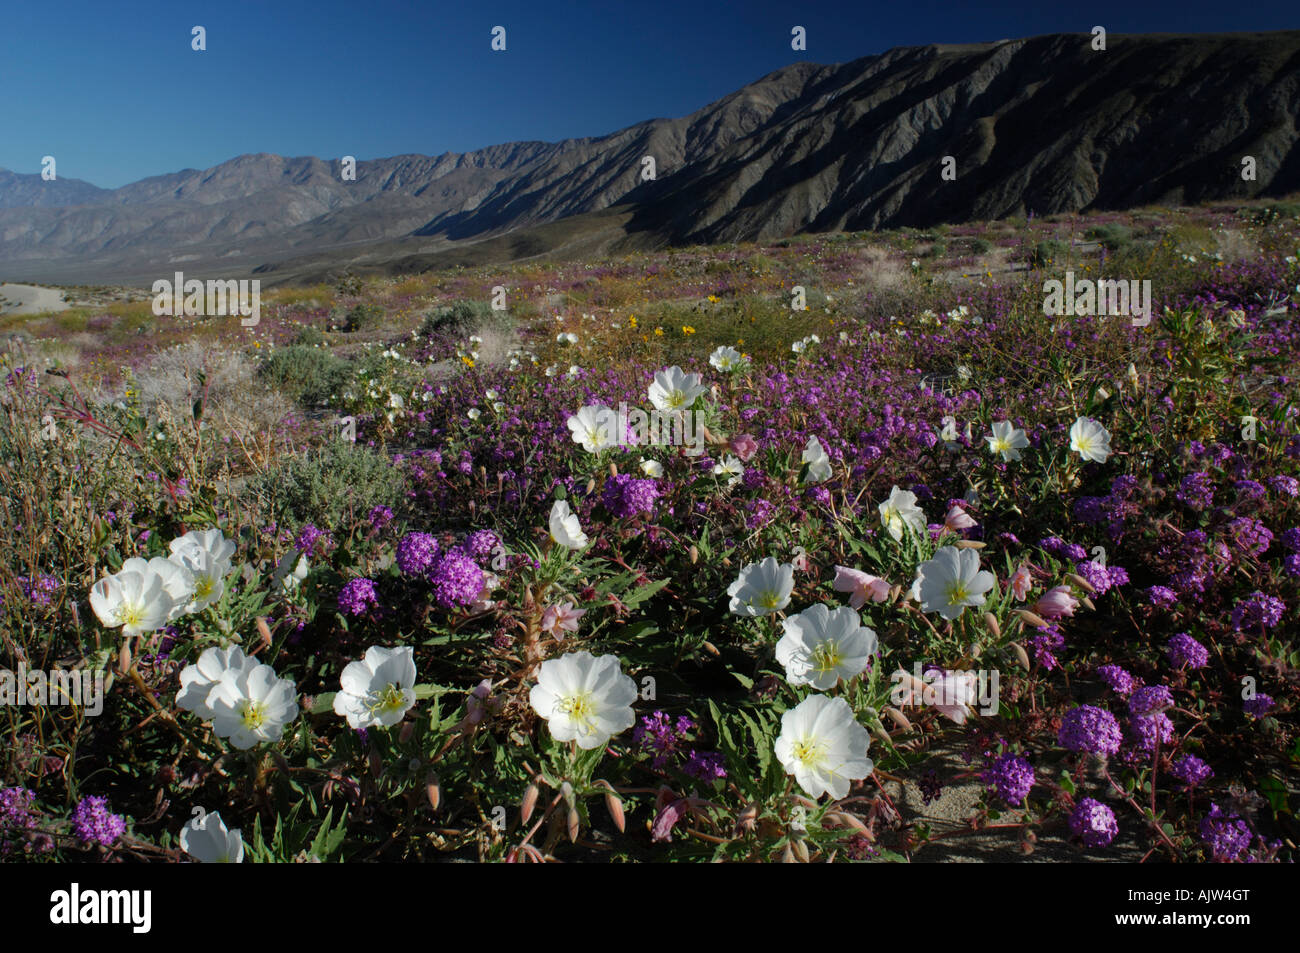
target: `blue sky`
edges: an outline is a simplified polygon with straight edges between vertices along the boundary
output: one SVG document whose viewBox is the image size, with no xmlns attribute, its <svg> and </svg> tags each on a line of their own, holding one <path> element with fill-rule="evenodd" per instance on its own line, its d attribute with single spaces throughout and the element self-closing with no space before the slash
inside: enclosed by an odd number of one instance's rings
<svg viewBox="0 0 1300 953">
<path fill-rule="evenodd" d="M 1099 23 L 1113 33 L 1289 29 L 1300 27 L 1294 0 L 1228 3 L 1219 0 L 974 3 L 968 2 L 772 2 L 768 0 L 656 0 L 652 3 L 442 0 L 223 0 L 219 2 L 74 0 L 53 4 L 8 1 L 0 17 L 0 168 L 35 174 L 44 155 L 56 156 L 59 176 L 111 187 L 163 172 L 209 167 L 245 152 L 372 158 L 408 153 L 460 152 L 501 142 L 600 135 L 648 118 L 684 115 L 774 69 L 801 59 L 821 63 L 842 62 L 904 45 L 984 41 L 1054 32 L 1086 32 Z M 792 51 L 789 32 L 796 23 L 807 28 L 808 52 Z M 191 51 L 191 27 L 207 28 L 207 52 Z M 507 51 L 492 52 L 490 30 L 506 27 Z"/>
</svg>

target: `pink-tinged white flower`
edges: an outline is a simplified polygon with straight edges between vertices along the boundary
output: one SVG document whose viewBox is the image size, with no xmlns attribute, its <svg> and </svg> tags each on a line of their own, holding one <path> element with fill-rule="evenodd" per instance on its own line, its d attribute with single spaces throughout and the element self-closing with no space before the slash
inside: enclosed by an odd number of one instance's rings
<svg viewBox="0 0 1300 953">
<path fill-rule="evenodd" d="M 875 767 L 868 755 L 870 739 L 868 731 L 855 720 L 852 709 L 843 699 L 814 694 L 783 714 L 781 732 L 774 745 L 774 752 L 787 774 L 792 774 L 803 790 L 814 799 L 828 793 L 836 800 L 849 794 L 850 782 L 868 777 Z"/>
<path fill-rule="evenodd" d="M 738 579 L 728 588 L 727 593 L 730 598 L 729 610 L 735 614 L 752 617 L 769 615 L 784 608 L 789 604 L 794 584 L 794 567 L 789 564 L 781 564 L 773 557 L 767 557 L 759 563 L 749 564 L 742 569 Z"/>
<path fill-rule="evenodd" d="M 577 516 L 573 514 L 566 500 L 557 500 L 553 505 L 549 519 L 549 528 L 552 539 L 558 544 L 572 550 L 580 550 L 588 545 L 589 539 L 582 529 Z"/>
<path fill-rule="evenodd" d="M 926 521 L 924 513 L 916 504 L 917 496 L 910 491 L 904 491 L 895 485 L 892 489 L 890 497 L 878 507 L 881 517 L 882 526 L 897 542 L 902 540 L 905 529 L 909 527 L 919 535 L 926 531 Z"/>
<path fill-rule="evenodd" d="M 951 532 L 957 532 L 975 527 L 977 523 L 962 507 L 954 504 L 945 516 L 944 529 Z"/>
<path fill-rule="evenodd" d="M 575 415 L 569 417 L 566 422 L 573 441 L 580 444 L 587 453 L 597 453 L 617 446 L 619 441 L 617 412 L 606 406 L 597 404 L 582 407 Z"/>
<path fill-rule="evenodd" d="M 638 695 L 635 682 L 621 672 L 619 659 L 611 654 L 597 657 L 583 651 L 544 661 L 540 667 L 537 684 L 530 691 L 529 704 L 547 723 L 552 736 L 560 742 L 575 741 L 580 749 L 589 750 L 603 746 L 615 735 L 631 727 L 636 720 L 631 705 Z"/>
<path fill-rule="evenodd" d="M 865 670 L 878 645 L 874 630 L 862 625 L 856 609 L 842 606 L 832 611 L 820 602 L 805 610 L 782 621 L 784 634 L 775 647 L 775 658 L 786 670 L 787 681 L 793 686 L 808 685 L 820 691 L 831 689 L 841 679 L 848 681 Z"/>
<path fill-rule="evenodd" d="M 244 856 L 244 846 L 240 829 L 228 829 L 218 812 L 211 812 L 190 820 L 182 829 L 179 836 L 180 846 L 184 851 L 202 863 L 242 863 Z"/>
<path fill-rule="evenodd" d="M 655 408 L 661 412 L 671 413 L 686 409 L 693 405 L 696 399 L 707 390 L 699 374 L 687 374 L 678 365 L 655 372 L 653 381 L 648 390 L 648 396 Z"/>
<path fill-rule="evenodd" d="M 1035 606 L 1035 613 L 1047 621 L 1052 621 L 1064 617 L 1071 617 L 1079 602 L 1072 594 L 1068 586 L 1060 585 L 1049 590 L 1040 597 Z"/>
<path fill-rule="evenodd" d="M 89 595 L 90 605 L 102 624 L 109 628 L 121 627 L 123 635 L 128 637 L 157 630 L 184 613 L 193 593 L 192 578 L 188 570 L 161 557 L 148 560 L 137 558 L 126 559 L 119 572 L 98 581 L 92 588 Z"/>
<path fill-rule="evenodd" d="M 1004 463 L 1021 459 L 1020 450 L 1029 446 L 1029 442 L 1024 431 L 1015 427 L 1008 421 L 1000 421 L 992 423 L 992 434 L 985 437 L 991 452 L 1002 456 Z"/>
<path fill-rule="evenodd" d="M 296 717 L 299 704 L 292 680 L 278 678 L 271 666 L 260 664 L 233 674 L 228 674 L 219 681 L 208 695 L 207 703 L 213 712 L 212 726 L 218 737 L 227 738 L 235 749 L 246 750 L 261 742 L 272 743 L 279 739 L 286 725 Z"/>
<path fill-rule="evenodd" d="M 566 632 L 574 632 L 578 631 L 580 619 L 588 610 L 576 609 L 571 601 L 561 604 L 548 606 L 544 612 L 541 623 L 541 629 L 559 640 L 563 640 Z"/>
<path fill-rule="evenodd" d="M 920 579 L 919 592 L 922 609 L 926 612 L 939 612 L 946 620 L 957 619 L 967 607 L 977 607 L 984 604 L 986 594 L 996 583 L 993 573 L 979 569 L 979 556 L 976 550 L 945 547 L 939 550 L 932 559 L 921 564 L 918 569 Z"/>
<path fill-rule="evenodd" d="M 344 669 L 340 678 L 341 689 L 334 697 L 333 709 L 336 714 L 346 718 L 350 727 L 356 729 L 391 726 L 401 721 L 416 701 L 414 686 L 417 672 L 411 647 L 390 648 L 371 646 L 360 661 L 350 662 Z"/>
<path fill-rule="evenodd" d="M 822 482 L 830 478 L 832 474 L 832 465 L 828 455 L 816 436 L 811 436 L 808 441 L 801 457 L 801 462 L 809 466 L 804 479 L 805 483 L 815 483 Z"/>
<path fill-rule="evenodd" d="M 483 587 L 478 596 L 469 607 L 472 611 L 485 611 L 492 608 L 496 603 L 492 596 L 501 585 L 500 577 L 493 573 L 484 571 L 483 576 Z"/>
<path fill-rule="evenodd" d="M 744 463 L 749 462 L 758 450 L 758 440 L 751 434 L 740 434 L 731 438 L 729 442 L 729 449 Z"/>
<path fill-rule="evenodd" d="M 834 591 L 850 593 L 849 604 L 853 609 L 860 609 L 867 601 L 882 602 L 888 598 L 891 588 L 888 582 L 881 578 L 849 567 L 835 566 L 836 575 L 833 585 Z"/>
<path fill-rule="evenodd" d="M 471 692 L 466 703 L 467 709 L 466 722 L 471 725 L 481 722 L 488 714 L 500 711 L 505 702 L 505 698 L 493 697 L 492 692 L 492 681 L 484 678 Z"/>
<path fill-rule="evenodd" d="M 713 467 L 712 472 L 715 476 L 726 477 L 728 486 L 733 486 L 738 483 L 744 474 L 745 468 L 737 457 L 729 455 Z"/>
<path fill-rule="evenodd" d="M 1086 461 L 1104 463 L 1111 453 L 1111 434 L 1096 420 L 1080 416 L 1069 431 L 1071 450 L 1078 453 Z"/>
<path fill-rule="evenodd" d="M 959 724 L 963 724 L 970 714 L 970 710 L 979 700 L 978 674 L 971 671 L 948 671 L 933 669 L 926 672 L 921 680 L 901 669 L 891 675 L 891 681 L 896 684 L 890 700 L 899 707 L 924 705 L 936 708 L 940 713 Z"/>
<path fill-rule="evenodd" d="M 212 647 L 205 650 L 196 661 L 185 666 L 180 673 L 181 690 L 176 697 L 177 706 L 196 715 L 204 720 L 211 720 L 214 714 L 207 700 L 213 688 L 228 674 L 238 674 L 262 664 L 256 658 L 246 655 L 240 646 L 232 645 L 225 648 Z"/>
<path fill-rule="evenodd" d="M 195 613 L 219 601 L 225 592 L 225 578 L 231 570 L 231 559 L 236 549 L 235 543 L 225 538 L 220 529 L 213 528 L 201 531 L 192 531 L 179 538 L 172 540 L 169 546 L 171 552 L 170 561 L 184 567 L 190 574 L 194 594 L 184 609 L 185 613 Z"/>
<path fill-rule="evenodd" d="M 1026 564 L 1021 564 L 1011 576 L 1009 582 L 1014 598 L 1018 601 L 1024 602 L 1032 585 L 1032 576 Z"/>
</svg>

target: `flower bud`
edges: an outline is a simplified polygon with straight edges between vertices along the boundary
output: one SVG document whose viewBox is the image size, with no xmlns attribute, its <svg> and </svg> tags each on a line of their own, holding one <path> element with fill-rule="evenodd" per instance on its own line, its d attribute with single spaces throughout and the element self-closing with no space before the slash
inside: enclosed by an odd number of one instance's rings
<svg viewBox="0 0 1300 953">
<path fill-rule="evenodd" d="M 426 791 L 431 809 L 437 811 L 441 801 L 442 792 L 441 791 L 440 780 L 434 772 L 430 771 L 427 776 L 426 781 Z"/>
<path fill-rule="evenodd" d="M 570 807 L 567 813 L 567 832 L 571 842 L 576 842 L 580 829 L 580 815 L 576 808 Z"/>
<path fill-rule="evenodd" d="M 996 638 L 1000 637 L 1001 633 L 1000 626 L 996 617 L 993 613 L 989 612 L 984 614 L 984 620 L 987 628 L 992 635 Z"/>
<path fill-rule="evenodd" d="M 535 808 L 539 795 L 539 788 L 536 783 L 530 782 L 526 789 L 520 804 L 521 820 L 521 824 L 527 824 Z"/>
</svg>

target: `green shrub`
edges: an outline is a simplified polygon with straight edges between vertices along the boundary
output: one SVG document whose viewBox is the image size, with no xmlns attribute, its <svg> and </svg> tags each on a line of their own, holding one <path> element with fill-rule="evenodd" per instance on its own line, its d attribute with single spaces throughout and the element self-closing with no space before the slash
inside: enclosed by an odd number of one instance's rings
<svg viewBox="0 0 1300 953">
<path fill-rule="evenodd" d="M 324 334 L 318 329 L 312 326 L 304 326 L 298 332 L 293 341 L 294 345 L 314 346 L 323 344 L 325 339 Z"/>
<path fill-rule="evenodd" d="M 1108 224 L 1089 228 L 1085 232 L 1085 238 L 1097 241 L 1109 251 L 1116 252 L 1125 248 L 1132 243 L 1132 232 L 1128 227 L 1117 224 Z"/>
<path fill-rule="evenodd" d="M 1066 255 L 1068 251 L 1068 246 L 1065 242 L 1054 239 L 1037 242 L 1031 257 L 1031 264 L 1038 266 L 1061 261 Z"/>
<path fill-rule="evenodd" d="M 276 350 L 268 357 L 259 370 L 259 375 L 269 384 L 298 403 L 306 405 L 324 404 L 348 377 L 349 363 L 326 350 L 301 344 L 297 344 Z"/>
<path fill-rule="evenodd" d="M 269 511 L 281 525 L 295 528 L 309 522 L 326 529 L 347 525 L 346 517 L 364 518 L 375 506 L 384 505 L 398 512 L 405 503 L 407 484 L 405 475 L 384 455 L 340 439 L 320 450 L 293 458 L 250 481 L 249 489 L 267 502 Z"/>
<path fill-rule="evenodd" d="M 384 313 L 383 309 L 375 305 L 362 303 L 353 306 L 344 316 L 342 330 L 346 332 L 353 332 L 371 329 L 377 326 Z"/>
<path fill-rule="evenodd" d="M 982 237 L 976 237 L 971 244 L 971 250 L 973 254 L 986 254 L 993 250 L 994 246 L 992 242 Z"/>
<path fill-rule="evenodd" d="M 419 332 L 420 336 L 441 336 L 464 337 L 486 326 L 508 325 L 511 321 L 506 312 L 494 311 L 487 302 L 470 300 L 459 300 L 428 314 L 420 326 Z"/>
</svg>

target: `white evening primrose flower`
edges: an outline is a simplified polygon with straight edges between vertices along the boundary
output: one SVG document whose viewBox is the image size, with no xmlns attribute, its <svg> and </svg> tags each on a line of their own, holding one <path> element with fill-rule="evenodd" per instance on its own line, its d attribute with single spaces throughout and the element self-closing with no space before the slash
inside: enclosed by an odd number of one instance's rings
<svg viewBox="0 0 1300 953">
<path fill-rule="evenodd" d="M 558 334 L 556 339 L 558 344 L 565 345 L 572 345 L 578 343 L 578 337 L 575 333 L 569 332 L 563 332 Z"/>
<path fill-rule="evenodd" d="M 172 540 L 169 546 L 171 553 L 169 560 L 188 570 L 192 577 L 193 595 L 185 609 L 185 613 L 195 613 L 220 600 L 225 592 L 224 580 L 231 568 L 231 560 L 236 548 L 235 543 L 225 538 L 220 529 L 213 528 L 207 530 L 190 532 L 179 538 Z"/>
<path fill-rule="evenodd" d="M 689 408 L 707 389 L 701 382 L 701 375 L 684 372 L 678 365 L 656 372 L 648 391 L 649 399 L 658 411 L 668 413 Z"/>
<path fill-rule="evenodd" d="M 1071 450 L 1078 453 L 1086 461 L 1104 463 L 1111 452 L 1111 435 L 1102 425 L 1092 418 L 1079 417 L 1069 431 Z"/>
<path fill-rule="evenodd" d="M 985 601 L 985 595 L 995 584 L 994 574 L 979 568 L 979 555 L 976 550 L 944 547 L 937 552 L 934 557 L 918 566 L 919 593 L 922 610 L 926 612 L 939 612 L 945 619 L 952 620 L 958 618 L 966 608 L 982 606 Z"/>
<path fill-rule="evenodd" d="M 984 438 L 989 445 L 990 452 L 1000 454 L 1004 462 L 1015 461 L 1021 459 L 1020 450 L 1029 446 L 1029 442 L 1024 431 L 1015 427 L 1008 421 L 999 421 L 992 424 L 992 433 Z"/>
<path fill-rule="evenodd" d="M 467 417 L 471 420 L 477 421 L 481 416 L 481 410 L 477 408 L 471 408 L 466 413 Z"/>
<path fill-rule="evenodd" d="M 273 581 L 281 591 L 287 594 L 297 589 L 300 584 L 307 576 L 309 572 L 309 565 L 305 555 L 301 555 L 295 550 L 290 550 L 284 554 L 278 563 L 273 576 Z"/>
<path fill-rule="evenodd" d="M 351 729 L 390 727 L 403 719 L 416 700 L 414 689 L 416 670 L 412 647 L 388 648 L 373 646 L 368 648 L 362 660 L 350 662 L 343 670 L 340 680 L 341 690 L 335 695 L 333 707 L 336 714 L 345 717 Z"/>
<path fill-rule="evenodd" d="M 832 471 L 831 462 L 827 453 L 816 436 L 811 436 L 808 441 L 801 457 L 801 462 L 809 464 L 804 483 L 818 483 L 830 478 Z"/>
<path fill-rule="evenodd" d="M 664 473 L 664 469 L 661 463 L 657 461 L 643 458 L 640 462 L 639 467 L 643 473 L 652 478 L 661 478 Z"/>
<path fill-rule="evenodd" d="M 733 455 L 729 455 L 713 467 L 712 472 L 715 476 L 727 476 L 727 486 L 733 486 L 739 482 L 745 471 L 744 467 L 740 460 Z"/>
<path fill-rule="evenodd" d="M 89 602 L 100 622 L 108 628 L 122 627 L 122 635 L 130 637 L 159 629 L 183 612 L 191 597 L 188 571 L 159 557 L 149 561 L 138 558 L 127 559 L 119 572 L 98 581 L 90 591 Z M 160 573 L 157 564 L 166 564 L 170 571 Z"/>
<path fill-rule="evenodd" d="M 218 812 L 209 812 L 200 817 L 193 817 L 182 829 L 179 836 L 181 848 L 201 863 L 242 863 L 244 856 L 244 846 L 240 828 L 228 830 Z"/>
<path fill-rule="evenodd" d="M 297 697 L 292 680 L 278 678 L 271 666 L 261 664 L 224 676 L 209 693 L 207 703 L 213 712 L 212 725 L 217 737 L 227 738 L 235 749 L 246 750 L 261 742 L 273 743 L 280 738 L 286 725 L 296 716 L 298 710 Z"/>
<path fill-rule="evenodd" d="M 576 378 L 581 372 L 581 367 L 575 364 L 574 365 L 570 365 L 567 371 L 567 377 L 571 378 Z"/>
<path fill-rule="evenodd" d="M 196 661 L 185 666 L 180 673 L 181 688 L 176 697 L 177 706 L 196 715 L 204 720 L 212 720 L 214 713 L 208 702 L 208 697 L 215 686 L 229 674 L 237 675 L 261 664 L 257 659 L 246 655 L 240 646 L 232 645 L 225 648 L 212 647 L 205 650 Z"/>
<path fill-rule="evenodd" d="M 742 569 L 738 578 L 727 590 L 727 595 L 731 597 L 729 607 L 731 612 L 744 616 L 764 616 L 785 608 L 789 603 L 794 584 L 794 565 L 780 563 L 773 557 L 768 557 L 759 563 L 749 564 Z"/>
<path fill-rule="evenodd" d="M 783 621 L 784 634 L 775 647 L 775 658 L 786 670 L 787 680 L 792 686 L 807 685 L 820 691 L 831 689 L 840 679 L 849 680 L 862 672 L 867 666 L 878 645 L 876 633 L 863 625 L 856 610 L 849 607 L 840 607 L 831 612 L 822 602 Z"/>
<path fill-rule="evenodd" d="M 902 490 L 896 485 L 892 488 L 890 497 L 878 507 L 881 518 L 882 525 L 897 542 L 902 540 L 905 527 L 909 527 L 918 534 L 923 533 L 926 527 L 925 513 L 916 505 L 917 496 L 912 492 Z"/>
<path fill-rule="evenodd" d="M 532 708 L 547 721 L 552 736 L 559 742 L 575 741 L 580 749 L 589 750 L 603 746 L 615 735 L 633 726 L 635 718 L 631 705 L 638 695 L 635 681 L 621 672 L 619 659 L 612 655 L 596 657 L 584 650 L 544 661 L 540 667 L 537 684 L 530 690 L 529 701 Z"/>
<path fill-rule="evenodd" d="M 485 398 L 490 401 L 497 401 L 499 398 L 499 393 L 495 390 L 490 388 L 484 391 Z"/>
<path fill-rule="evenodd" d="M 850 707 L 843 699 L 813 694 L 783 714 L 781 732 L 774 745 L 774 752 L 787 774 L 791 774 L 810 797 L 818 798 L 827 793 L 837 799 L 848 795 L 851 781 L 863 779 L 871 775 L 875 767 L 868 755 L 870 737 L 867 729 L 857 722 Z"/>
<path fill-rule="evenodd" d="M 573 514 L 566 500 L 557 500 L 553 505 L 549 519 L 549 528 L 552 539 L 558 544 L 572 550 L 579 550 L 588 545 L 589 539 L 582 529 L 577 516 Z"/>
<path fill-rule="evenodd" d="M 731 346 L 720 346 L 711 353 L 709 360 L 710 365 L 722 372 L 731 372 L 739 369 L 744 365 L 745 361 L 743 354 Z"/>
<path fill-rule="evenodd" d="M 605 405 L 589 405 L 581 408 L 578 412 L 567 419 L 566 424 L 571 433 L 573 441 L 580 444 L 587 453 L 596 453 L 617 446 L 617 413 Z"/>
</svg>

